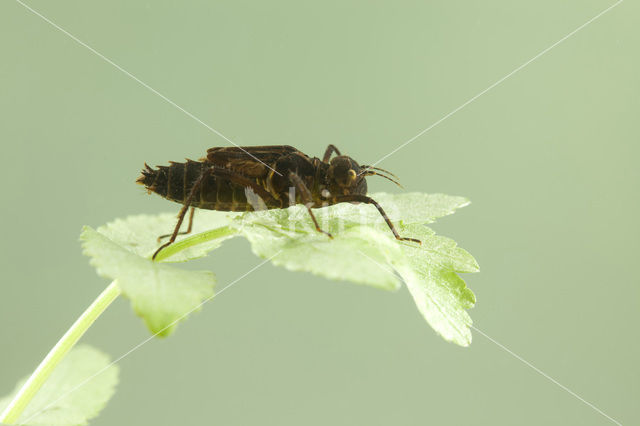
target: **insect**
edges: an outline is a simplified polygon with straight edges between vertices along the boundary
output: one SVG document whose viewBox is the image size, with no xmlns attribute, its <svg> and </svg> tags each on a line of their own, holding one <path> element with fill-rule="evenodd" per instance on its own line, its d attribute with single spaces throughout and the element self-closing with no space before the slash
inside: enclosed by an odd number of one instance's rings
<svg viewBox="0 0 640 426">
<path fill-rule="evenodd" d="M 154 192 L 169 200 L 183 204 L 173 233 L 159 237 L 160 242 L 162 238 L 170 237 L 168 241 L 157 249 L 152 258 L 156 257 L 160 251 L 174 242 L 177 236 L 191 232 L 195 208 L 225 211 L 249 211 L 263 209 L 280 209 L 295 204 L 304 204 L 317 230 L 332 239 L 331 234 L 321 229 L 311 209 L 344 202 L 373 204 L 380 213 L 396 239 L 421 244 L 421 240 L 401 237 L 381 206 L 367 195 L 366 176 L 381 176 L 399 185 L 392 173 L 372 166 L 360 165 L 350 157 L 342 154 L 333 144 L 328 146 L 322 159 L 307 156 L 292 146 L 217 147 L 208 149 L 207 156 L 197 161 L 187 159 L 186 163 L 170 162 L 170 166 L 159 166 L 156 170 L 146 164 L 136 182 L 144 186 L 149 193 Z M 179 232 L 189 206 L 191 207 L 187 231 Z"/>
</svg>

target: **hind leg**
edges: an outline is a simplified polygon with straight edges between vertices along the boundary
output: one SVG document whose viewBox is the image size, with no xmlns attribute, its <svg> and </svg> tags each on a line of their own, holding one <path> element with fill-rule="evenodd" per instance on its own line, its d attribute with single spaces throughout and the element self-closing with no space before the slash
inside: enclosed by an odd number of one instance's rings
<svg viewBox="0 0 640 426">
<path fill-rule="evenodd" d="M 191 233 L 192 229 L 194 213 L 195 213 L 195 207 L 191 207 L 189 218 L 188 227 L 186 231 L 182 231 L 177 234 L 178 235 L 186 235 L 190 233 Z M 171 236 L 173 234 L 165 234 L 160 236 L 159 236 L 157 240 L 159 242 L 163 239 Z"/>
<path fill-rule="evenodd" d="M 186 212 L 190 205 L 196 193 L 200 188 L 204 179 L 208 177 L 212 173 L 212 168 L 206 168 L 195 182 L 185 202 L 178 215 L 178 220 L 173 232 L 168 242 L 159 247 L 153 255 L 151 260 L 154 260 L 160 251 L 173 243 L 179 233 L 180 228 L 186 214 Z"/>
</svg>

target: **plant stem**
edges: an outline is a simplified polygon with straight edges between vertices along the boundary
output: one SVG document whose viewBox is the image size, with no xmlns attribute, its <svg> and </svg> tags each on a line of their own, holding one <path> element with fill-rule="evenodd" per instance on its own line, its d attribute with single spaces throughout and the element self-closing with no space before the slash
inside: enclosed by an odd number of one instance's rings
<svg viewBox="0 0 640 426">
<path fill-rule="evenodd" d="M 26 407 L 62 359 L 103 312 L 121 293 L 115 279 L 94 301 L 73 324 L 51 350 L 32 374 L 0 416 L 0 423 L 7 424 L 14 424 L 23 412 Z M 161 251 L 156 258 L 157 262 L 188 248 L 201 243 L 231 235 L 238 232 L 230 227 L 221 227 L 198 234 L 175 243 Z"/>
<path fill-rule="evenodd" d="M 215 229 L 197 234 L 176 242 L 160 251 L 154 260 L 157 262 L 161 261 L 181 251 L 198 244 L 236 234 L 238 231 L 228 226 L 223 226 Z"/>
<path fill-rule="evenodd" d="M 120 295 L 121 291 L 115 279 L 94 301 L 73 324 L 51 350 L 32 374 L 0 416 L 0 423 L 10 424 L 14 424 L 18 419 L 28 404 L 50 375 L 55 368 L 68 352 L 93 323 L 116 298 Z"/>
</svg>

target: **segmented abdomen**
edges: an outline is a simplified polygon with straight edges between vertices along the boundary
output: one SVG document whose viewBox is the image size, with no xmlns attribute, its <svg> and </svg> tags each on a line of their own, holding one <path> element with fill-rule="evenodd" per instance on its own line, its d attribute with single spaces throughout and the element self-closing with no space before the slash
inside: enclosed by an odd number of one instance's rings
<svg viewBox="0 0 640 426">
<path fill-rule="evenodd" d="M 144 185 L 148 190 L 156 193 L 170 200 L 181 204 L 185 204 L 194 185 L 205 169 L 212 166 L 206 163 L 189 160 L 185 163 L 171 162 L 169 166 L 160 166 L 155 170 L 147 165 L 136 182 Z M 230 211 L 250 211 L 255 209 L 252 204 L 256 204 L 253 200 L 247 201 L 247 190 L 244 185 L 233 182 L 225 176 L 215 176 L 211 174 L 205 177 L 191 201 L 190 206 L 211 210 Z M 267 202 L 263 206 L 267 208 L 275 208 L 279 207 Z"/>
</svg>

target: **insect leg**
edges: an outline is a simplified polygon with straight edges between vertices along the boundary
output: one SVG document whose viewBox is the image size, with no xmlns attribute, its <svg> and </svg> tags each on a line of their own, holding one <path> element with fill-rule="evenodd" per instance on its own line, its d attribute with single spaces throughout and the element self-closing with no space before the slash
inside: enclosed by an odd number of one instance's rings
<svg viewBox="0 0 640 426">
<path fill-rule="evenodd" d="M 300 192 L 308 212 L 311 217 L 317 231 L 326 235 L 330 238 L 334 238 L 331 234 L 321 229 L 318 223 L 316 218 L 311 209 L 311 207 L 314 203 L 312 198 L 311 193 L 302 180 L 296 173 L 290 171 L 289 176 L 290 180 Z"/>
<path fill-rule="evenodd" d="M 305 205 L 310 216 L 314 224 L 317 231 L 326 235 L 330 238 L 333 239 L 333 235 L 328 232 L 321 229 L 314 214 L 311 209 L 309 204 Z"/>
<path fill-rule="evenodd" d="M 212 168 L 206 168 L 195 182 L 185 202 L 178 215 L 178 221 L 170 238 L 168 242 L 159 247 L 153 255 L 151 260 L 155 259 L 159 252 L 166 247 L 172 244 L 175 240 L 179 232 L 179 230 L 184 219 L 187 210 L 192 201 L 195 194 L 199 189 L 204 179 L 210 175 L 212 171 Z"/>
<path fill-rule="evenodd" d="M 331 144 L 329 144 L 324 154 L 322 162 L 326 163 L 328 162 L 333 152 L 334 152 L 338 155 L 342 155 L 338 149 L 335 145 Z"/>
<path fill-rule="evenodd" d="M 420 240 L 411 238 L 403 237 L 400 236 L 392 223 L 383 209 L 376 201 L 369 197 L 364 195 L 353 194 L 349 195 L 339 196 L 335 197 L 335 202 L 360 202 L 374 205 L 382 216 L 394 235 L 397 240 L 408 241 L 415 242 L 421 245 L 422 244 Z"/>
<path fill-rule="evenodd" d="M 188 227 L 186 231 L 179 234 L 187 234 L 191 233 L 192 229 L 194 213 L 195 213 L 195 207 L 191 207 L 189 219 Z"/>
<path fill-rule="evenodd" d="M 178 235 L 185 235 L 191 233 L 192 229 L 194 213 L 195 213 L 195 207 L 191 207 L 189 218 L 189 221 L 187 230 L 185 231 L 178 232 Z M 159 242 L 163 239 L 171 236 L 173 234 L 165 234 L 158 237 L 158 242 Z"/>
</svg>

